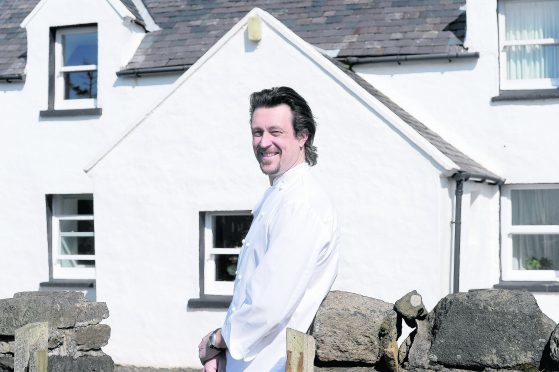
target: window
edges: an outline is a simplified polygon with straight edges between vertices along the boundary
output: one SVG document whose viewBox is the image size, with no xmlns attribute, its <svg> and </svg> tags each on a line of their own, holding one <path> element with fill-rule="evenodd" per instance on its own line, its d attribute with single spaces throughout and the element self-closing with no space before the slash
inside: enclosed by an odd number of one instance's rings
<svg viewBox="0 0 559 372">
<path fill-rule="evenodd" d="M 51 85 L 49 101 L 49 110 L 93 108 L 97 107 L 98 44 L 97 29 L 95 25 L 86 27 L 71 27 L 57 28 L 53 30 L 53 44 L 51 51 L 54 55 L 54 59 L 51 59 L 51 77 Z"/>
<path fill-rule="evenodd" d="M 555 89 L 559 84 L 559 0 L 500 0 L 499 5 L 500 62 L 501 76 L 501 89 Z"/>
<path fill-rule="evenodd" d="M 512 185 L 503 188 L 502 203 L 503 216 L 502 221 L 502 258 L 503 280 L 556 280 L 559 273 L 559 185 Z"/>
<path fill-rule="evenodd" d="M 93 199 L 89 193 L 82 195 L 52 195 L 51 235 L 51 253 L 52 275 L 53 279 L 95 279 L 95 245 Z"/>
<path fill-rule="evenodd" d="M 244 238 L 248 232 L 252 221 L 252 216 L 248 210 L 243 212 L 208 212 L 200 214 L 203 221 L 203 256 L 203 279 L 202 294 L 207 295 L 232 295 L 237 265 L 237 261 Z"/>
</svg>

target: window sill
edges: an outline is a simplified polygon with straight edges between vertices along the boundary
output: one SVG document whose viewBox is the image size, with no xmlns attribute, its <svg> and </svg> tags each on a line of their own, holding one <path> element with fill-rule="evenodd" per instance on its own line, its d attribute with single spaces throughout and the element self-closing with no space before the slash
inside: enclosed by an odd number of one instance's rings
<svg viewBox="0 0 559 372">
<path fill-rule="evenodd" d="M 189 299 L 187 305 L 188 309 L 227 309 L 231 302 L 233 296 L 204 295 L 199 298 L 193 298 Z"/>
<path fill-rule="evenodd" d="M 491 100 L 493 102 L 510 101 L 531 100 L 554 99 L 559 99 L 559 89 L 544 89 L 542 90 L 501 90 L 498 96 L 492 97 Z"/>
<path fill-rule="evenodd" d="M 40 288 L 83 288 L 96 288 L 96 283 L 95 279 L 52 279 L 47 282 L 40 282 Z"/>
<path fill-rule="evenodd" d="M 46 118 L 61 117 L 84 116 L 99 116 L 103 113 L 101 108 L 89 108 L 87 109 L 77 109 L 55 110 L 46 110 L 40 111 L 40 117 Z"/>
<path fill-rule="evenodd" d="M 498 284 L 494 285 L 493 288 L 498 289 L 526 290 L 532 292 L 559 292 L 559 282 L 551 281 L 503 281 Z"/>
</svg>

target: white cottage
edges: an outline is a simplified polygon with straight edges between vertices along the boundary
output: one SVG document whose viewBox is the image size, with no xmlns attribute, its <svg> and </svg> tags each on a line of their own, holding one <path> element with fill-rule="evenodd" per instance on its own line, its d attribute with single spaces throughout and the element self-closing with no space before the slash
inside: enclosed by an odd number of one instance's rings
<svg viewBox="0 0 559 372">
<path fill-rule="evenodd" d="M 3 116 L 0 127 L 1 176 L 0 249 L 2 260 L 0 298 L 25 290 L 79 289 L 109 306 L 112 335 L 106 351 L 119 364 L 165 367 L 198 365 L 195 348 L 202 335 L 221 324 L 230 296 L 239 241 L 250 223 L 250 211 L 268 185 L 252 156 L 248 118 L 248 94 L 270 86 L 290 85 L 308 100 L 319 125 L 315 142 L 319 151 L 318 165 L 312 170 L 335 200 L 343 227 L 340 272 L 334 287 L 393 302 L 411 289 L 418 289 L 429 309 L 447 293 L 475 288 L 523 288 L 533 291 L 543 311 L 559 321 L 557 287 L 559 171 L 553 167 L 558 154 L 553 118 L 559 111 L 555 81 L 559 76 L 551 51 L 556 35 L 542 14 L 559 15 L 559 1 L 432 0 L 387 6 L 367 1 L 336 5 L 286 1 L 250 5 L 223 1 L 197 3 L 155 0 L 28 0 L 0 3 L 0 15 L 14 21 L 0 24 L 4 54 L 0 56 L 0 100 Z M 248 21 L 260 28 L 261 38 L 249 40 Z"/>
</svg>

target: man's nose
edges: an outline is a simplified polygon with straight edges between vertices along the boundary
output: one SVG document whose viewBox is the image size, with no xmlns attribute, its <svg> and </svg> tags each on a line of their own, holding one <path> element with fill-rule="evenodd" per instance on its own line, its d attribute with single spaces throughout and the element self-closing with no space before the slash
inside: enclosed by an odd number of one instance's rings
<svg viewBox="0 0 559 372">
<path fill-rule="evenodd" d="M 268 133 L 264 132 L 261 137 L 260 139 L 259 146 L 263 148 L 265 148 L 269 147 L 272 143 L 271 138 L 273 137 Z"/>
</svg>

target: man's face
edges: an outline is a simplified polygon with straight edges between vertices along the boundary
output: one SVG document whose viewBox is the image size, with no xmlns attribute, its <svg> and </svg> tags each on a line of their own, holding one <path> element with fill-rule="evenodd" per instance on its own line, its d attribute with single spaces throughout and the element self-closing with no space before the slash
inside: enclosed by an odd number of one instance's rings
<svg viewBox="0 0 559 372">
<path fill-rule="evenodd" d="M 293 115 L 290 107 L 285 104 L 272 107 L 261 107 L 256 109 L 253 114 L 251 122 L 252 138 L 253 149 L 257 160 L 263 173 L 267 174 L 270 178 L 270 182 L 280 176 L 293 167 L 305 161 L 304 146 L 308 136 L 306 132 L 300 133 L 298 137 L 295 135 L 292 123 Z"/>
</svg>

